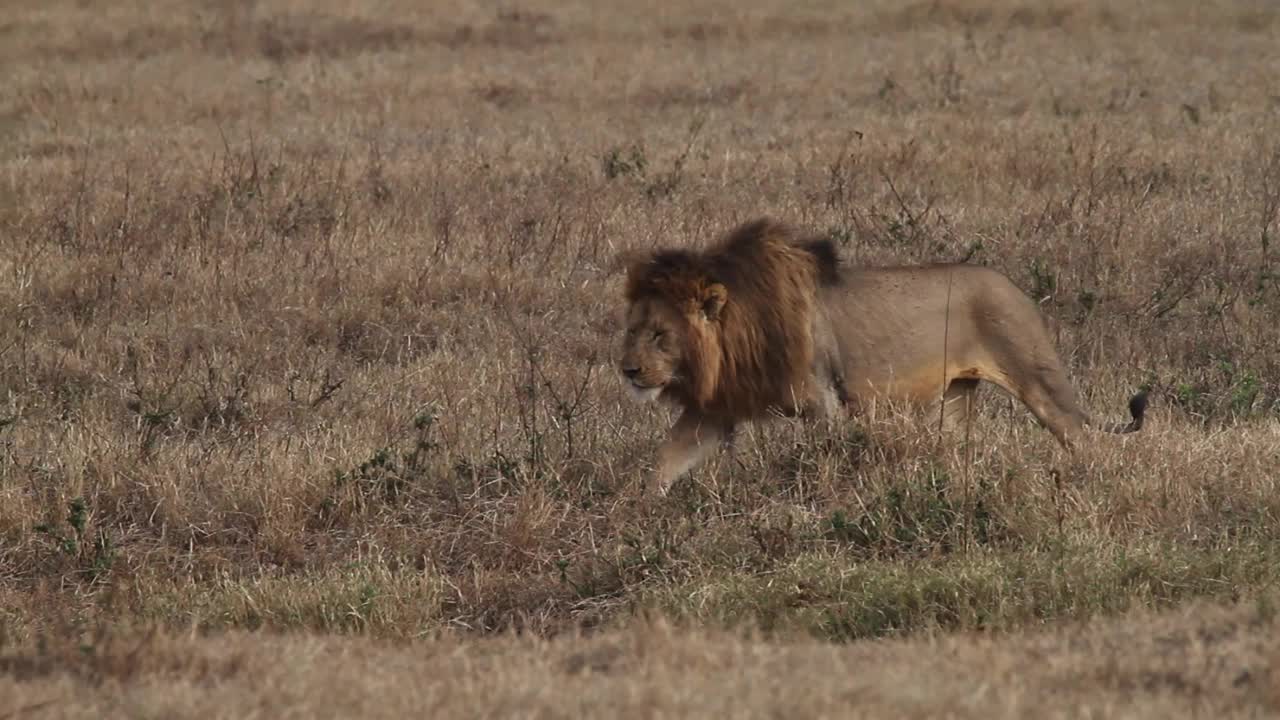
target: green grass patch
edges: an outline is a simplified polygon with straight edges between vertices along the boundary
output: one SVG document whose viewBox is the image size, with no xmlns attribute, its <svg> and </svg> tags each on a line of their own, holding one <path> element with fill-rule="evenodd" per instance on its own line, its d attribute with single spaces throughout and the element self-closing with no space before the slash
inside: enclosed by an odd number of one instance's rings
<svg viewBox="0 0 1280 720">
<path fill-rule="evenodd" d="M 843 553 L 807 553 L 765 574 L 729 573 L 650 591 L 645 601 L 656 611 L 682 619 L 725 626 L 753 626 L 768 632 L 800 632 L 836 641 L 938 630 L 1004 630 L 1050 620 L 1081 619 L 1142 607 L 1159 608 L 1192 598 L 1236 598 L 1271 586 L 1280 575 L 1280 545 L 1271 541 L 1220 547 L 1193 547 L 1168 544 L 1133 547 L 1070 546 L 1063 550 L 978 551 L 935 558 L 861 562 Z"/>
<path fill-rule="evenodd" d="M 320 572 L 261 576 L 242 579 L 224 578 L 209 582 L 172 584 L 162 581 L 137 585 L 141 602 L 137 612 L 141 618 L 172 626 L 194 626 L 205 630 L 230 628 L 316 631 L 330 633 L 372 633 L 426 631 L 436 626 L 444 616 L 442 585 L 437 577 L 412 570 L 392 570 L 383 565 L 361 563 Z"/>
</svg>

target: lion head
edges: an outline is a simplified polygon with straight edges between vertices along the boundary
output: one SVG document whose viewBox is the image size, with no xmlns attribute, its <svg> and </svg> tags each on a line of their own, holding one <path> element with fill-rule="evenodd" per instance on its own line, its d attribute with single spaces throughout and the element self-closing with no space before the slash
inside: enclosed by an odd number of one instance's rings
<svg viewBox="0 0 1280 720">
<path fill-rule="evenodd" d="M 721 328 L 717 326 L 727 299 L 727 291 L 724 285 L 702 274 L 688 272 L 693 267 L 692 258 L 677 258 L 678 253 L 664 253 L 653 257 L 642 270 L 633 269 L 629 282 L 630 305 L 627 314 L 620 369 L 633 395 L 642 401 L 655 400 L 667 393 L 673 399 L 702 397 L 705 402 L 713 392 L 721 361 L 716 349 Z M 643 292 L 639 287 L 642 283 L 647 286 Z"/>
<path fill-rule="evenodd" d="M 824 261 L 834 259 L 834 250 L 822 241 L 799 244 L 789 227 L 764 218 L 739 227 L 707 251 L 663 250 L 631 263 L 626 284 L 627 313 L 619 369 L 630 392 L 641 401 L 663 399 L 704 414 L 742 420 L 772 408 L 794 412 L 809 380 L 813 348 L 811 329 L 816 287 L 825 275 Z"/>
</svg>

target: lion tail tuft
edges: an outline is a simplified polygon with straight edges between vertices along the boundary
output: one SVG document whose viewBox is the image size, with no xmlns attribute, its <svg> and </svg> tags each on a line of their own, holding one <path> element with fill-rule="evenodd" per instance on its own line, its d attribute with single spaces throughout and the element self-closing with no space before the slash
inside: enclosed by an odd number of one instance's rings
<svg viewBox="0 0 1280 720">
<path fill-rule="evenodd" d="M 1129 410 L 1132 420 L 1127 423 L 1114 423 L 1102 425 L 1101 429 L 1109 433 L 1122 434 L 1137 432 L 1143 427 L 1145 414 L 1149 401 L 1149 392 L 1143 388 L 1129 400 Z"/>
</svg>

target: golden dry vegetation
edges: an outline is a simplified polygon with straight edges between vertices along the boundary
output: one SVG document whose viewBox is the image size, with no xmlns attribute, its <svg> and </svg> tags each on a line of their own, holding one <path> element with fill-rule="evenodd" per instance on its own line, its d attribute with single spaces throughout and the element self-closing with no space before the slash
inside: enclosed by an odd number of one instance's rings
<svg viewBox="0 0 1280 720">
<path fill-rule="evenodd" d="M 465 639 L 456 637 L 402 644 L 310 634 L 271 636 L 234 631 L 210 637 L 138 633 L 93 638 L 91 651 L 72 643 L 52 644 L 42 654 L 0 658 L 0 693 L 6 693 L 19 717 L 354 717 L 730 717 L 953 718 L 1197 717 L 1240 718 L 1273 716 L 1280 703 L 1280 680 L 1270 666 L 1280 650 L 1270 607 L 1224 609 L 1193 604 L 1156 617 L 1145 613 L 1031 634 L 1016 632 L 996 638 L 970 635 L 834 644 L 811 640 L 766 641 L 757 637 L 644 623 L 588 636 Z"/>
<path fill-rule="evenodd" d="M 0 686 L 33 714 L 197 715 L 363 708 L 371 714 L 437 703 L 444 710 L 552 715 L 660 708 L 679 714 L 835 713 L 1020 715 L 1089 706 L 1101 714 L 1262 713 L 1272 695 L 1271 590 L 1280 573 L 1280 248 L 1280 10 L 1247 0 L 1120 5 L 1089 1 L 667 3 L 172 2 L 25 2 L 7 4 L 0 29 Z M 1102 438 L 1069 461 L 1023 408 L 988 390 L 969 450 L 919 415 L 884 413 L 830 431 L 782 420 L 756 426 L 657 504 L 639 503 L 640 473 L 672 418 L 666 409 L 632 405 L 614 375 L 623 251 L 708 241 L 734 223 L 767 213 L 830 234 L 853 264 L 959 260 L 1000 268 L 1042 305 L 1087 408 L 1117 420 L 1137 386 L 1153 389 L 1147 428 L 1136 436 Z M 601 672 L 551 672 L 614 645 Z"/>
</svg>

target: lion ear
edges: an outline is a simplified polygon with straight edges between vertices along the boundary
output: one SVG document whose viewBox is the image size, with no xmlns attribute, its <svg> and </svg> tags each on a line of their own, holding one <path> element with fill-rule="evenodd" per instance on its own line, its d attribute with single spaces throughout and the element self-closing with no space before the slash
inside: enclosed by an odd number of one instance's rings
<svg viewBox="0 0 1280 720">
<path fill-rule="evenodd" d="M 705 289 L 702 304 L 702 313 L 709 320 L 717 320 L 727 300 L 727 290 L 723 284 L 719 283 L 712 283 Z"/>
</svg>

